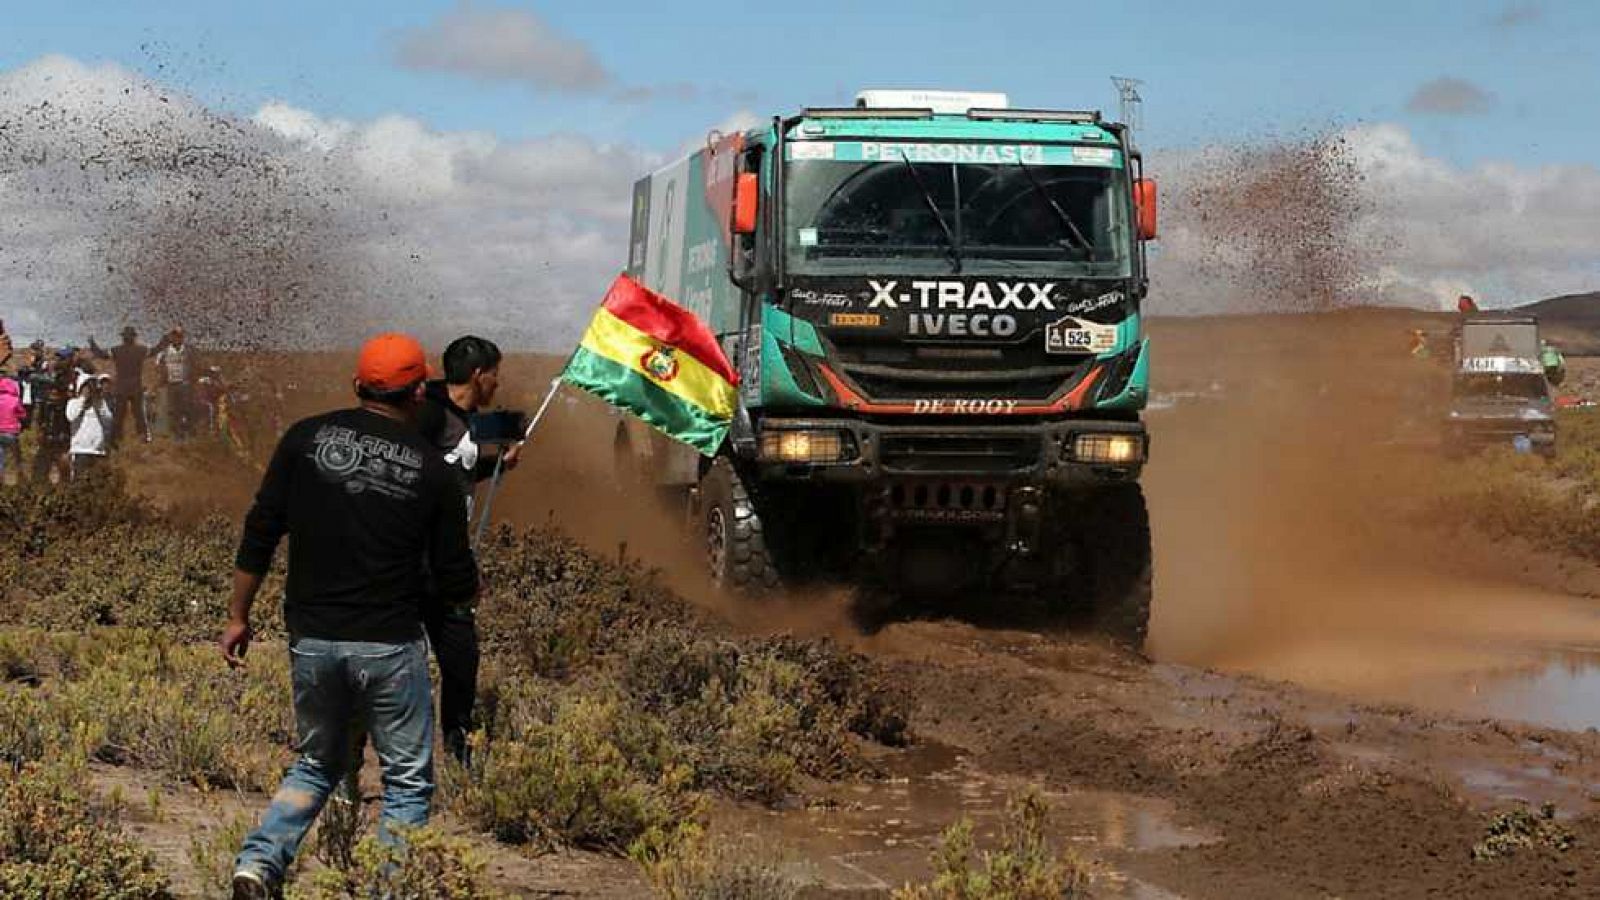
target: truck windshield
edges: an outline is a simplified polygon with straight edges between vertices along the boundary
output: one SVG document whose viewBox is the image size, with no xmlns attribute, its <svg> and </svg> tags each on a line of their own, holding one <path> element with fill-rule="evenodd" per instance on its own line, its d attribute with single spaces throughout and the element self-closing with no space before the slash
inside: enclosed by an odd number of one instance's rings
<svg viewBox="0 0 1600 900">
<path fill-rule="evenodd" d="M 1483 374 L 1475 373 L 1457 376 L 1456 393 L 1459 397 L 1484 398 L 1540 399 L 1548 395 L 1544 375 L 1527 373 Z"/>
<path fill-rule="evenodd" d="M 868 162 L 825 159 L 791 159 L 788 163 L 786 239 L 790 270 L 800 274 L 851 274 L 885 272 L 885 261 L 893 259 L 895 271 L 936 274 L 951 273 L 955 256 L 966 274 L 1016 274 L 1020 269 L 1043 276 L 1090 277 L 1125 277 L 1131 274 L 1131 231 L 1125 175 L 1122 169 L 1098 166 L 1005 162 L 993 164 L 915 162 L 899 158 Z"/>
</svg>

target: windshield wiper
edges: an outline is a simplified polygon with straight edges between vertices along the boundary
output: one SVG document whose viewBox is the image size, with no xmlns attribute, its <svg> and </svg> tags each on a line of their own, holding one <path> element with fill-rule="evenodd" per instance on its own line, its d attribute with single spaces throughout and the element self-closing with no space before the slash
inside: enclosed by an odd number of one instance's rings
<svg viewBox="0 0 1600 900">
<path fill-rule="evenodd" d="M 1019 158 L 1016 163 L 1024 173 L 1035 191 L 1046 203 L 1058 220 L 1085 251 L 1092 255 L 1095 249 L 1074 221 L 1045 188 L 1028 165 Z"/>
<path fill-rule="evenodd" d="M 951 229 L 940 211 L 934 198 L 904 150 L 900 153 L 903 162 L 920 192 L 928 209 L 933 216 L 947 244 L 952 262 L 954 275 L 962 272 L 963 262 L 957 242 Z"/>
</svg>

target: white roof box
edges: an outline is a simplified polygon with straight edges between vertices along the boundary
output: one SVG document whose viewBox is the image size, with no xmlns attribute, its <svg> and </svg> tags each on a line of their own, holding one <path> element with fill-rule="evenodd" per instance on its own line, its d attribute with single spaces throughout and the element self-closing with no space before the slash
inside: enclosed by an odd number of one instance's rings
<svg viewBox="0 0 1600 900">
<path fill-rule="evenodd" d="M 921 90 L 863 90 L 856 96 L 856 106 L 866 108 L 930 109 L 937 114 L 964 114 L 973 109 L 1003 109 L 1009 107 L 1009 97 L 1004 93 L 986 92 Z"/>
</svg>

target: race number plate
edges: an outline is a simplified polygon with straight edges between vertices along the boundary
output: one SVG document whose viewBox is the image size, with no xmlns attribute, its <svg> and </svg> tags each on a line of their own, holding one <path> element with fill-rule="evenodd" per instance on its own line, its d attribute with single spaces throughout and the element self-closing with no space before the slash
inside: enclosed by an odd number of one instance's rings
<svg viewBox="0 0 1600 900">
<path fill-rule="evenodd" d="M 1118 327 L 1087 322 L 1073 317 L 1066 317 L 1045 326 L 1046 353 L 1066 355 L 1070 354 L 1105 353 L 1116 349 Z"/>
</svg>

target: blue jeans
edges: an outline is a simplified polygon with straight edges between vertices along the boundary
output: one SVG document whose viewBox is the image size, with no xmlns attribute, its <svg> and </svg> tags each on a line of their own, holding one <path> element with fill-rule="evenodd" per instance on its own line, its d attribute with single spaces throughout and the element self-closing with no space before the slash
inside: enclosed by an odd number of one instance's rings
<svg viewBox="0 0 1600 900">
<path fill-rule="evenodd" d="M 382 768 L 383 805 L 378 838 L 393 842 L 390 823 L 413 827 L 427 824 L 434 787 L 432 697 L 425 643 L 421 640 L 403 644 L 334 641 L 299 637 L 291 642 L 291 668 L 300 757 L 288 771 L 257 830 L 248 837 L 236 861 L 236 869 L 249 869 L 277 883 L 283 879 L 306 833 L 350 765 L 351 721 L 364 720 Z"/>
</svg>

